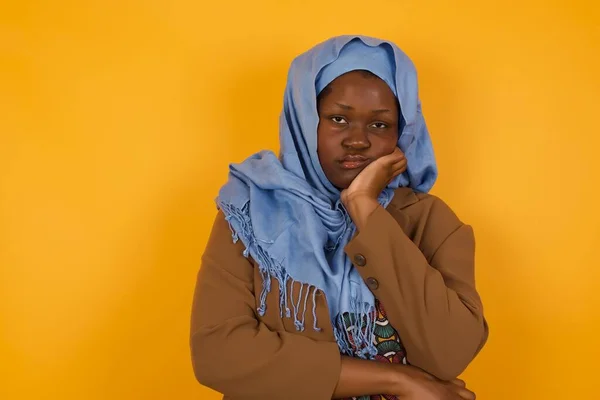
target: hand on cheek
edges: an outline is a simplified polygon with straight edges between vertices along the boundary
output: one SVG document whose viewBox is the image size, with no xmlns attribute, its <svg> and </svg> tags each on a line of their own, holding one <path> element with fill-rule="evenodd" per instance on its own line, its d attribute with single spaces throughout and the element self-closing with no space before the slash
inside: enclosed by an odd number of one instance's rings
<svg viewBox="0 0 600 400">
<path fill-rule="evenodd" d="M 407 166 L 407 161 L 402 151 L 397 146 L 393 152 L 374 161 L 358 174 L 347 189 L 343 190 L 341 194 L 341 198 L 342 202 L 348 211 L 353 221 L 359 230 L 363 227 L 368 217 L 379 205 L 377 200 L 379 195 L 392 180 L 406 170 Z"/>
</svg>

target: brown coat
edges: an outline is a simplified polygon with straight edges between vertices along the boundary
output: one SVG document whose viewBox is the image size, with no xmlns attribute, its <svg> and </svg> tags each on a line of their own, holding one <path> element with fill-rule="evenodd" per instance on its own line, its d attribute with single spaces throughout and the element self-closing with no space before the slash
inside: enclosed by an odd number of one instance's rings
<svg viewBox="0 0 600 400">
<path fill-rule="evenodd" d="M 488 331 L 480 298 L 475 288 L 474 271 L 474 239 L 471 227 L 462 223 L 445 203 L 431 195 L 417 193 L 401 187 L 387 209 L 380 207 L 370 216 L 364 229 L 351 240 L 345 250 L 348 257 L 365 265 L 356 267 L 376 297 L 384 304 L 389 321 L 399 333 L 406 350 L 409 363 L 443 379 L 455 378 L 464 370 L 486 342 Z M 297 333 L 291 318 L 280 318 L 277 282 L 275 278 L 267 301 L 267 313 L 261 318 L 256 312 L 262 281 L 253 260 L 243 257 L 244 244 L 232 242 L 231 230 L 220 212 L 215 221 L 198 276 L 192 312 L 191 347 L 194 371 L 199 382 L 224 394 L 227 400 L 255 399 L 318 400 L 331 399 L 340 374 L 340 354 L 333 336 L 325 295 L 317 296 L 317 319 L 321 332 L 314 331 L 312 313 L 306 312 L 306 330 Z"/>
</svg>

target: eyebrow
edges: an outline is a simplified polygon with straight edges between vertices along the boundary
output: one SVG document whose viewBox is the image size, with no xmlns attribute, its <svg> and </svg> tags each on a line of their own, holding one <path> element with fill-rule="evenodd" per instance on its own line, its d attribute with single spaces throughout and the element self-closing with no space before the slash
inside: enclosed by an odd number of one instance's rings
<svg viewBox="0 0 600 400">
<path fill-rule="evenodd" d="M 354 110 L 354 107 L 341 103 L 336 103 L 338 102 L 334 103 L 339 107 L 345 110 Z M 389 112 L 391 112 L 391 110 L 387 109 L 377 109 L 372 111 L 372 114 L 379 114 Z"/>
<path fill-rule="evenodd" d="M 376 109 L 378 110 L 373 110 L 372 113 L 374 114 L 378 114 L 390 112 L 392 111 L 388 109 Z"/>
<path fill-rule="evenodd" d="M 345 104 L 339 103 L 336 102 L 335 104 L 339 107 L 346 110 L 352 110 L 355 109 L 351 106 Z"/>
</svg>

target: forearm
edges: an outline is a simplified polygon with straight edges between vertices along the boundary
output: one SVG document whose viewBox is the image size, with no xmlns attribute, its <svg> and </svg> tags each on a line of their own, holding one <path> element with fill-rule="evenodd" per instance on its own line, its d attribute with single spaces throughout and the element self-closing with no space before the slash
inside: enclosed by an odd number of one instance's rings
<svg viewBox="0 0 600 400">
<path fill-rule="evenodd" d="M 397 328 L 407 352 L 410 363 L 423 369 L 441 379 L 450 380 L 459 376 L 475 356 L 487 336 L 487 329 L 481 310 L 444 284 L 443 278 L 435 271 L 426 271 L 426 273 L 405 274 L 395 280 L 389 280 L 386 285 L 380 285 L 376 295 L 385 306 L 390 320 Z M 412 321 L 406 324 L 396 323 L 395 321 Z"/>
<path fill-rule="evenodd" d="M 309 398 L 321 399 L 330 398 L 339 375 L 340 361 L 339 351 L 335 343 L 314 341 L 303 336 L 291 333 L 270 331 L 264 324 L 258 324 L 248 318 L 241 317 L 236 320 L 226 321 L 218 326 L 202 327 L 192 337 L 191 346 L 194 371 L 199 382 L 224 394 L 236 398 L 274 398 L 281 396 L 291 400 L 297 400 Z M 311 382 L 306 386 L 301 382 Z"/>
<path fill-rule="evenodd" d="M 343 356 L 342 355 L 340 377 L 333 396 L 334 399 L 384 394 L 400 395 L 405 378 L 403 375 L 402 366 Z"/>
<path fill-rule="evenodd" d="M 359 232 L 366 226 L 369 217 L 379 206 L 378 200 L 362 195 L 356 195 L 358 196 L 349 195 L 345 200 L 344 205 Z"/>
<path fill-rule="evenodd" d="M 353 259 L 358 253 L 367 263 L 357 268 L 363 278 L 378 282 L 376 287 L 371 287 L 376 297 L 384 304 L 390 321 L 397 327 L 408 354 L 408 358 L 411 363 L 443 379 L 453 379 L 467 366 L 485 341 L 487 332 L 480 300 L 474 286 L 473 268 L 474 241 L 471 229 L 464 225 L 449 235 L 435 251 L 430 264 L 421 251 L 402 230 L 396 221 L 385 209 L 378 207 L 369 217 L 357 236 L 346 248 L 347 254 Z"/>
</svg>

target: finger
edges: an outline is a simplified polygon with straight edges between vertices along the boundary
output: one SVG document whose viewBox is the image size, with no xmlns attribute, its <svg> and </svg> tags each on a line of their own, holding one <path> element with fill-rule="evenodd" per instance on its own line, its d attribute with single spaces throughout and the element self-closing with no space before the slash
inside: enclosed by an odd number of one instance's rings
<svg viewBox="0 0 600 400">
<path fill-rule="evenodd" d="M 405 159 L 401 159 L 394 163 L 392 166 L 394 169 L 405 168 L 407 165 L 407 160 Z"/>
<path fill-rule="evenodd" d="M 395 147 L 393 152 L 391 153 L 394 154 L 399 154 L 403 156 L 404 156 L 404 153 L 402 151 L 399 147 Z"/>
<path fill-rule="evenodd" d="M 406 171 L 407 167 L 407 163 L 406 160 L 403 160 L 392 165 L 392 172 L 394 176 L 395 176 Z"/>
<path fill-rule="evenodd" d="M 406 170 L 406 160 L 401 160 L 392 164 L 388 164 L 386 168 L 386 172 L 388 175 L 390 180 L 394 178 Z"/>
<path fill-rule="evenodd" d="M 404 171 L 400 170 L 395 170 L 394 172 L 393 170 L 390 176 L 390 182 L 400 175 Z"/>
<path fill-rule="evenodd" d="M 406 158 L 404 153 L 398 148 L 396 147 L 393 153 L 398 159 L 404 159 Z"/>
<path fill-rule="evenodd" d="M 385 156 L 381 157 L 382 162 L 388 163 L 392 164 L 398 162 L 403 159 L 405 159 L 404 155 L 400 149 L 396 147 L 394 151 L 391 153 Z"/>
<path fill-rule="evenodd" d="M 403 169 L 399 169 L 395 171 L 392 174 L 392 179 L 393 179 L 402 174 L 404 171 Z"/>
<path fill-rule="evenodd" d="M 395 179 L 405 171 L 405 169 L 395 169 L 397 170 L 393 170 L 387 184 L 389 185 Z"/>
<path fill-rule="evenodd" d="M 469 400 L 474 400 L 477 398 L 476 397 L 475 393 L 465 388 L 459 388 L 458 392 L 456 393 L 462 398 L 460 399 Z"/>
<path fill-rule="evenodd" d="M 403 173 L 404 171 L 403 169 L 400 169 L 396 170 L 391 173 L 391 177 L 390 180 L 392 180 L 394 179 Z"/>
<path fill-rule="evenodd" d="M 452 383 L 463 388 L 467 387 L 466 386 L 466 382 L 460 379 L 455 379 L 450 382 Z"/>
</svg>

